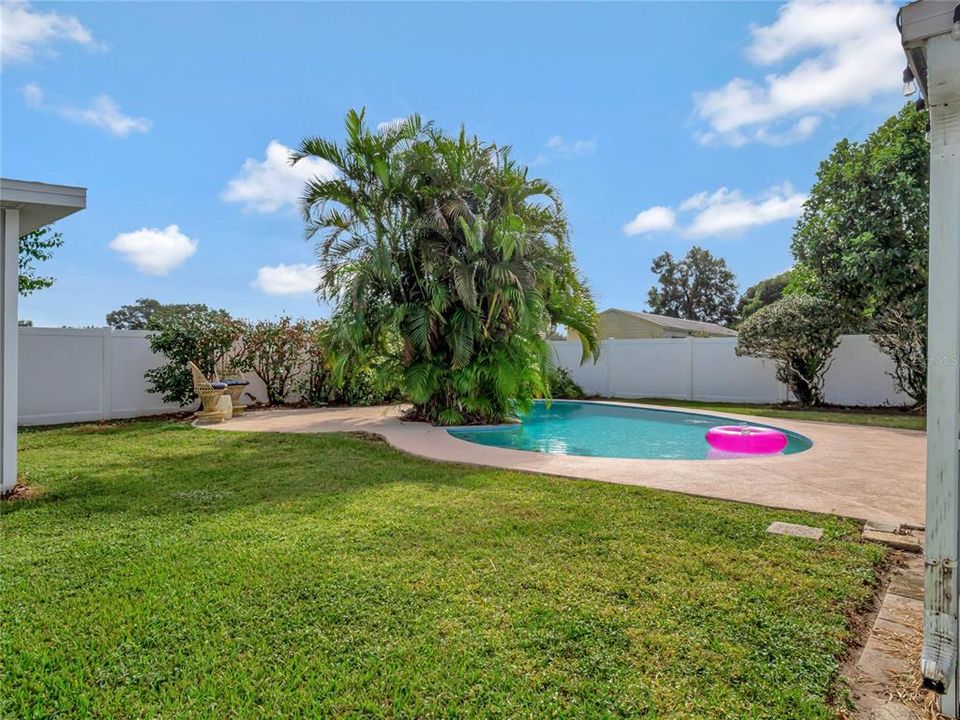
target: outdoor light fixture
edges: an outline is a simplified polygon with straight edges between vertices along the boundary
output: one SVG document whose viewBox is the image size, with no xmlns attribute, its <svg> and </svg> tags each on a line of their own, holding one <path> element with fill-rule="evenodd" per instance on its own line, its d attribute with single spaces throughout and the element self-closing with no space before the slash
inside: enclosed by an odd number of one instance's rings
<svg viewBox="0 0 960 720">
<path fill-rule="evenodd" d="M 928 112 L 930 153 L 928 363 L 925 565 L 924 574 L 924 637 L 920 665 L 924 686 L 940 693 L 940 713 L 951 718 L 960 718 L 960 607 L 960 492 L 960 284 L 957 280 L 960 275 L 960 7 L 955 0 L 918 0 L 902 7 L 896 16 L 909 69 L 903 73 L 905 95 L 909 85 L 918 85 Z"/>
<path fill-rule="evenodd" d="M 911 96 L 917 92 L 917 87 L 913 72 L 908 65 L 904 70 L 902 75 L 903 85 L 903 96 Z"/>
</svg>

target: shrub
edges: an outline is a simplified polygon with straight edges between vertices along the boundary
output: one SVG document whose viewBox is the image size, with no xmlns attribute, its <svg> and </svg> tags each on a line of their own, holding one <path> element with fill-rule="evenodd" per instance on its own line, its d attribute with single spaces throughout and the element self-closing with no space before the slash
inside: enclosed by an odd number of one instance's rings
<svg viewBox="0 0 960 720">
<path fill-rule="evenodd" d="M 211 376 L 214 372 L 223 368 L 226 359 L 240 336 L 242 324 L 234 319 L 224 310 L 211 310 L 200 306 L 175 317 L 163 319 L 154 326 L 157 332 L 149 338 L 151 350 L 166 357 L 168 361 L 164 366 L 145 372 L 145 377 L 149 384 L 148 391 L 161 394 L 164 402 L 175 402 L 183 406 L 191 403 L 195 398 L 191 374 L 186 367 L 187 362 L 194 362 L 207 377 Z"/>
<path fill-rule="evenodd" d="M 294 382 L 301 373 L 307 361 L 306 354 L 309 328 L 307 320 L 294 321 L 285 315 L 277 320 L 265 320 L 244 324 L 240 348 L 233 362 L 242 369 L 255 371 L 264 382 L 269 404 L 282 404 L 294 388 Z"/>
<path fill-rule="evenodd" d="M 804 405 L 820 405 L 823 401 L 823 378 L 831 363 L 831 356 L 840 339 L 840 327 L 833 307 L 821 299 L 804 295 L 791 295 L 759 310 L 740 325 L 736 352 L 738 356 L 749 356 L 773 359 L 777 365 L 777 378 L 788 386 L 798 401 Z"/>
<path fill-rule="evenodd" d="M 333 401 L 348 405 L 363 406 L 387 404 L 398 401 L 401 396 L 399 385 L 399 377 L 393 377 L 366 366 L 357 366 L 348 369 L 339 384 L 333 390 Z"/>
<path fill-rule="evenodd" d="M 581 386 L 576 383 L 567 369 L 562 367 L 555 367 L 550 372 L 548 376 L 548 384 L 550 391 L 552 397 L 560 399 L 581 399 L 586 396 Z"/>
<path fill-rule="evenodd" d="M 302 320 L 304 341 L 301 362 L 301 373 L 294 387 L 299 392 L 302 402 L 313 405 L 323 404 L 331 400 L 332 386 L 332 375 L 329 362 L 327 331 L 329 325 L 323 320 Z"/>
<path fill-rule="evenodd" d="M 920 320 L 900 303 L 876 312 L 871 333 L 872 341 L 895 362 L 895 371 L 889 374 L 894 380 L 898 390 L 914 399 L 918 405 L 924 404 L 926 399 L 927 359 L 927 338 L 925 318 Z"/>
</svg>

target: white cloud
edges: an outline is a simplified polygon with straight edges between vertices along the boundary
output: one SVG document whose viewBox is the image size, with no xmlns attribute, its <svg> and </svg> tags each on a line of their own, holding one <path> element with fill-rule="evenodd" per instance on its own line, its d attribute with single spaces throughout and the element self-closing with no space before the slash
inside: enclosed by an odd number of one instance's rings
<svg viewBox="0 0 960 720">
<path fill-rule="evenodd" d="M 144 228 L 131 232 L 118 234 L 110 243 L 108 247 L 120 253 L 141 272 L 152 275 L 167 275 L 169 271 L 183 263 L 196 252 L 198 243 L 181 232 L 178 225 L 172 224 L 163 229 L 155 228 Z"/>
<path fill-rule="evenodd" d="M 134 117 L 124 114 L 117 103 L 106 94 L 97 95 L 88 107 L 84 108 L 62 103 L 52 103 L 46 100 L 43 90 L 35 83 L 30 83 L 21 90 L 28 106 L 36 110 L 50 111 L 70 121 L 102 129 L 117 136 L 123 137 L 133 132 L 147 132 L 152 124 L 148 118 Z"/>
<path fill-rule="evenodd" d="M 758 198 L 748 200 L 738 191 L 731 191 L 723 188 L 709 195 L 702 193 L 687 200 L 680 208 L 696 209 L 697 213 L 690 224 L 684 229 L 684 234 L 690 237 L 700 237 L 738 233 L 750 228 L 796 217 L 801 213 L 807 195 L 796 191 L 788 184 L 770 189 Z M 696 204 L 690 204 L 696 197 Z"/>
<path fill-rule="evenodd" d="M 566 157 L 570 157 L 584 155 L 590 155 L 594 153 L 596 148 L 596 139 L 590 139 L 588 140 L 584 139 L 569 141 L 565 140 L 561 135 L 555 135 L 548 140 L 547 144 L 547 148 L 553 150 Z"/>
<path fill-rule="evenodd" d="M 780 8 L 777 20 L 770 25 L 750 27 L 751 42 L 747 49 L 747 57 L 757 66 L 770 66 L 796 57 L 794 66 L 766 74 L 760 81 L 736 76 L 721 88 L 693 94 L 697 116 L 708 127 L 695 135 L 702 144 L 722 143 L 736 146 L 751 142 L 786 144 L 804 139 L 815 131 L 824 115 L 845 107 L 864 104 L 881 94 L 894 91 L 899 87 L 901 70 L 905 63 L 895 22 L 897 7 L 886 0 L 791 0 Z"/>
<path fill-rule="evenodd" d="M 624 225 L 624 234 L 631 235 L 656 231 L 679 230 L 684 236 L 696 238 L 740 233 L 748 229 L 795 217 L 800 214 L 807 196 L 794 190 L 789 183 L 770 188 L 765 192 L 753 198 L 746 198 L 740 191 L 724 188 L 711 192 L 701 192 L 686 199 L 679 204 L 676 211 L 669 207 L 657 206 L 639 213 L 634 220 Z M 688 218 L 684 224 L 678 223 L 678 214 Z"/>
<path fill-rule="evenodd" d="M 268 144 L 263 162 L 249 157 L 244 163 L 240 174 L 229 181 L 221 196 L 224 201 L 244 203 L 244 210 L 262 213 L 272 213 L 286 207 L 296 207 L 306 182 L 314 178 L 329 179 L 336 177 L 336 168 L 324 159 L 306 157 L 291 167 L 289 160 L 291 149 L 274 140 Z"/>
<path fill-rule="evenodd" d="M 315 266 L 300 263 L 288 265 L 281 263 L 275 266 L 263 266 L 258 269 L 257 276 L 252 285 L 267 294 L 274 295 L 312 294 L 317 288 L 319 280 Z"/>
<path fill-rule="evenodd" d="M 400 117 L 396 117 L 387 121 L 381 122 L 377 124 L 377 130 L 382 132 L 388 129 L 396 128 L 406 121 L 406 118 Z"/>
<path fill-rule="evenodd" d="M 637 214 L 635 218 L 623 226 L 623 231 L 626 235 L 631 236 L 645 233 L 674 230 L 676 223 L 676 213 L 670 208 L 662 206 L 655 206 Z"/>
<path fill-rule="evenodd" d="M 544 151 L 540 153 L 534 161 L 534 165 L 542 164 L 556 158 L 568 159 L 578 157 L 594 155 L 597 143 L 596 139 L 581 139 L 568 141 L 561 135 L 554 135 L 546 142 Z"/>
<path fill-rule="evenodd" d="M 95 40 L 92 34 L 74 15 L 62 15 L 54 11 L 41 12 L 35 11 L 29 3 L 22 0 L 4 0 L 0 5 L 0 60 L 3 64 L 32 61 L 38 53 L 54 55 L 51 45 L 59 40 L 77 43 L 91 50 L 106 50 L 104 45 Z"/>
</svg>

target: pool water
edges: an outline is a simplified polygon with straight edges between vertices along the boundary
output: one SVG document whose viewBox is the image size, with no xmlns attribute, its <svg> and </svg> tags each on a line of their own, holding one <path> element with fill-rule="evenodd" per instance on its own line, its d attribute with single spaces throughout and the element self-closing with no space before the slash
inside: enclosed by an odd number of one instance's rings
<svg viewBox="0 0 960 720">
<path fill-rule="evenodd" d="M 717 425 L 735 425 L 739 423 L 728 418 L 676 411 L 573 401 L 555 401 L 549 405 L 538 400 L 529 414 L 521 418 L 521 424 L 452 428 L 447 431 L 456 438 L 477 444 L 554 454 L 622 458 L 668 459 L 699 460 L 732 456 L 710 448 L 705 438 L 706 431 Z M 782 454 L 792 454 L 802 452 L 812 447 L 812 441 L 804 436 L 775 427 L 787 436 L 788 444 Z M 768 427 L 773 426 L 750 422 L 751 426 Z"/>
</svg>

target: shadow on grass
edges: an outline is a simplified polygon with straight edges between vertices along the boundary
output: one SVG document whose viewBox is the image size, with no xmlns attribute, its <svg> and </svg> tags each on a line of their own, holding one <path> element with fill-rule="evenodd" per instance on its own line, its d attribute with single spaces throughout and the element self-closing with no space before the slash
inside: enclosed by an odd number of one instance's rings
<svg viewBox="0 0 960 720">
<path fill-rule="evenodd" d="M 423 461 L 398 452 L 377 439 L 348 434 L 321 435 L 216 433 L 172 423 L 126 423 L 106 426 L 82 425 L 45 431 L 31 430 L 21 433 L 21 480 L 38 491 L 33 496 L 2 505 L 4 515 L 58 504 L 64 512 L 162 514 L 227 512 L 247 505 L 280 506 L 290 501 L 314 501 L 323 506 L 349 502 L 351 496 L 401 481 L 439 488 L 470 485 L 470 473 L 450 473 L 449 466 Z"/>
</svg>

